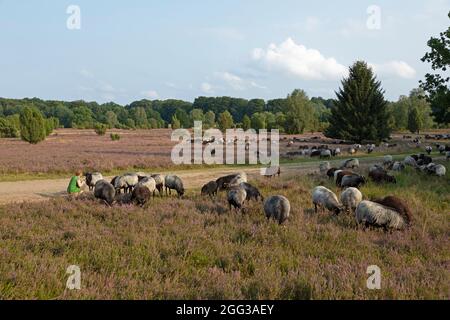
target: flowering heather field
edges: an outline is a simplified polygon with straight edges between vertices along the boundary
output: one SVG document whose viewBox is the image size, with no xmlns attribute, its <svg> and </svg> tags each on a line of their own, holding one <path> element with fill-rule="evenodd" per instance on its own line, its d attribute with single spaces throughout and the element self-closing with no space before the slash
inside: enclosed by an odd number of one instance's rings
<svg viewBox="0 0 450 320">
<path fill-rule="evenodd" d="M 116 169 L 126 169 L 132 167 L 166 167 L 170 165 L 170 154 L 172 147 L 175 143 L 170 141 L 171 130 L 166 129 L 144 130 L 131 131 L 127 130 L 109 130 L 105 136 L 99 136 L 92 130 L 60 129 L 37 145 L 31 145 L 18 139 L 0 139 L 0 173 L 40 173 L 71 172 L 81 168 L 85 170 L 91 169 L 105 171 Z M 120 141 L 111 141 L 109 133 L 119 133 L 121 137 Z"/>
<path fill-rule="evenodd" d="M 366 198 L 395 194 L 404 199 L 413 210 L 414 225 L 409 231 L 386 233 L 381 230 L 360 230 L 350 215 L 331 216 L 327 213 L 314 214 L 310 198 L 311 189 L 320 183 L 338 191 L 327 179 L 311 175 L 303 175 L 251 181 L 260 187 L 264 195 L 281 194 L 289 198 L 292 206 L 291 217 L 283 227 L 263 217 L 261 204 L 253 202 L 248 207 L 248 212 L 244 215 L 228 212 L 223 193 L 216 202 L 200 197 L 198 190 L 188 190 L 186 199 L 156 197 L 145 209 L 126 205 L 109 208 L 91 199 L 79 200 L 54 199 L 44 203 L 27 203 L 0 207 L 0 299 L 120 299 L 124 298 L 139 299 L 366 299 L 376 298 L 397 299 L 450 299 L 449 275 L 450 259 L 449 247 L 450 177 L 441 178 L 422 175 L 411 169 L 397 175 L 397 185 L 379 186 L 370 183 L 361 189 Z M 70 265 L 78 265 L 81 269 L 81 290 L 70 291 L 64 288 L 67 279 L 66 268 Z M 381 290 L 367 290 L 366 285 L 366 267 L 374 264 L 381 268 Z"/>
</svg>

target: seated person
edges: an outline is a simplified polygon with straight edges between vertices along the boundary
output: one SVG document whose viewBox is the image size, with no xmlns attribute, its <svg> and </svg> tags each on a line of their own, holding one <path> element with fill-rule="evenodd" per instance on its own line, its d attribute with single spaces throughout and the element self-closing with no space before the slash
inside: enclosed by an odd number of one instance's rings
<svg viewBox="0 0 450 320">
<path fill-rule="evenodd" d="M 82 188 L 84 185 L 85 184 L 82 178 L 82 173 L 81 171 L 77 171 L 73 177 L 71 179 L 68 186 L 67 191 L 69 195 L 78 195 L 82 193 L 83 192 Z"/>
</svg>

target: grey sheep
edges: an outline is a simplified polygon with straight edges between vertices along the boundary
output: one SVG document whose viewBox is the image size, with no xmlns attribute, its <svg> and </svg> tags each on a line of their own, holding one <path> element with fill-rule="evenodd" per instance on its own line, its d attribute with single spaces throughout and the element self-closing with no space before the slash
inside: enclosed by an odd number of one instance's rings
<svg viewBox="0 0 450 320">
<path fill-rule="evenodd" d="M 131 193 L 132 189 L 138 184 L 139 180 L 138 175 L 133 173 L 127 173 L 127 174 L 120 176 L 119 177 L 115 179 L 115 183 L 114 186 L 117 192 L 120 193 L 122 189 L 126 192 Z"/>
<path fill-rule="evenodd" d="M 163 194 L 164 189 L 165 185 L 165 178 L 163 175 L 159 174 L 151 174 L 150 176 L 155 180 L 156 184 L 156 189 L 157 189 L 160 196 L 164 195 Z"/>
<path fill-rule="evenodd" d="M 178 176 L 174 175 L 167 175 L 165 178 L 165 186 L 166 196 L 169 190 L 169 194 L 171 194 L 171 190 L 175 190 L 180 198 L 184 195 L 185 191 L 182 180 Z"/>
<path fill-rule="evenodd" d="M 351 159 L 349 159 L 342 162 L 341 167 L 343 169 L 350 169 L 359 168 L 359 160 L 355 158 Z"/>
<path fill-rule="evenodd" d="M 95 185 L 98 181 L 103 180 L 103 178 L 102 174 L 98 172 L 93 172 L 95 173 L 85 173 L 86 181 L 86 183 L 90 190 L 94 189 Z"/>
<path fill-rule="evenodd" d="M 344 189 L 350 187 L 360 188 L 361 186 L 365 184 L 366 180 L 364 176 L 359 175 L 355 174 L 356 175 L 347 175 L 343 176 L 340 186 L 340 187 Z"/>
<path fill-rule="evenodd" d="M 318 211 L 318 207 L 326 208 L 327 210 L 331 211 L 335 214 L 339 214 L 342 210 L 342 206 L 339 201 L 336 195 L 330 190 L 323 186 L 319 186 L 314 188 L 312 194 L 312 198 L 316 214 Z"/>
<path fill-rule="evenodd" d="M 238 211 L 242 209 L 245 199 L 246 201 L 247 194 L 244 188 L 240 187 L 234 187 L 229 190 L 227 194 L 227 198 L 230 209 L 231 211 L 232 206 Z"/>
<path fill-rule="evenodd" d="M 102 200 L 110 206 L 114 203 L 114 199 L 116 192 L 114 186 L 110 183 L 105 180 L 100 180 L 99 182 L 98 180 L 94 188 L 94 197 Z"/>
<path fill-rule="evenodd" d="M 288 219 L 290 212 L 290 204 L 289 200 L 285 197 L 280 195 L 275 195 L 277 196 L 272 196 L 267 199 L 264 204 L 264 209 L 267 219 L 273 218 L 280 224 L 284 223 Z"/>
<path fill-rule="evenodd" d="M 155 195 L 156 187 L 156 182 L 154 178 L 150 177 L 144 177 L 146 178 L 141 179 L 136 186 L 141 186 L 146 187 L 153 196 Z"/>
<path fill-rule="evenodd" d="M 353 187 L 350 187 L 343 191 L 340 196 L 340 200 L 344 207 L 349 211 L 355 211 L 358 205 L 362 200 L 363 198 L 362 194 L 358 189 Z"/>
<path fill-rule="evenodd" d="M 391 208 L 387 207 L 375 202 L 365 200 L 360 202 L 356 210 L 355 216 L 358 224 L 362 224 L 365 226 L 371 226 L 382 227 L 387 230 L 388 229 L 403 229 L 407 227 L 407 221 L 398 212 Z"/>
</svg>

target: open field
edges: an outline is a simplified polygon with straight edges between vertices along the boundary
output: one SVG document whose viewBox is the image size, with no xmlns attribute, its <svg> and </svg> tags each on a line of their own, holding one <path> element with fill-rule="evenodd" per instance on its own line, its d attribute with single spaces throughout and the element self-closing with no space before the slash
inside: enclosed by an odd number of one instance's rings
<svg viewBox="0 0 450 320">
<path fill-rule="evenodd" d="M 177 143 L 170 140 L 171 130 L 167 129 L 139 130 L 111 130 L 104 136 L 99 136 L 92 130 L 58 129 L 43 142 L 38 145 L 31 145 L 19 139 L 0 139 L 0 181 L 21 180 L 29 180 L 39 178 L 50 179 L 70 175 L 78 169 L 99 171 L 114 174 L 121 171 L 146 169 L 159 170 L 179 170 L 190 166 L 174 166 L 170 158 L 172 147 Z M 330 143 L 334 140 L 326 138 L 320 133 L 309 133 L 301 135 L 283 136 L 287 140 L 280 140 L 280 153 L 282 157 L 281 161 L 296 162 L 315 160 L 308 157 L 285 157 L 287 152 L 298 150 L 300 145 L 315 146 L 322 144 L 330 144 L 330 147 L 340 147 L 343 151 L 347 149 L 349 145 L 334 145 Z M 373 154 L 396 154 L 410 152 L 415 145 L 412 141 L 403 139 L 401 134 L 393 134 L 393 140 L 389 142 L 398 146 L 392 148 L 377 148 Z M 295 142 L 293 146 L 287 148 L 287 141 L 295 137 L 308 140 L 308 142 Z M 122 137 L 120 141 L 110 141 L 109 132 L 119 133 Z M 443 140 L 439 141 L 424 141 L 423 144 L 450 143 Z M 362 151 L 355 156 L 367 156 L 366 152 Z M 349 157 L 344 151 L 343 156 Z M 318 136 L 317 140 L 311 139 Z"/>
<path fill-rule="evenodd" d="M 366 198 L 395 194 L 404 199 L 412 209 L 414 224 L 409 231 L 388 233 L 378 230 L 360 230 L 350 215 L 333 216 L 325 212 L 314 215 L 312 208 L 310 192 L 315 185 L 322 184 L 338 192 L 329 180 L 314 174 L 287 174 L 278 179 L 253 178 L 251 182 L 260 187 L 264 195 L 281 194 L 289 198 L 292 206 L 291 217 L 283 227 L 263 218 L 261 203 L 251 202 L 245 215 L 228 212 L 223 193 L 216 202 L 200 197 L 198 191 L 190 190 L 186 199 L 169 198 L 156 198 L 144 208 L 125 205 L 108 208 L 94 200 L 73 200 L 58 198 L 42 203 L 27 203 L 0 206 L 0 298 L 53 299 L 114 299 L 121 298 L 144 299 L 188 298 L 197 299 L 369 299 L 373 298 L 404 299 L 449 299 L 450 261 L 449 244 L 450 180 L 448 176 L 440 178 L 424 175 L 409 169 L 397 176 L 397 185 L 380 186 L 369 183 L 361 189 Z M 64 273 L 69 265 L 79 265 L 82 273 L 82 289 L 78 291 L 67 291 L 65 285 L 68 275 Z M 366 285 L 366 267 L 375 264 L 381 268 L 382 276 L 381 290 L 367 290 Z"/>
</svg>

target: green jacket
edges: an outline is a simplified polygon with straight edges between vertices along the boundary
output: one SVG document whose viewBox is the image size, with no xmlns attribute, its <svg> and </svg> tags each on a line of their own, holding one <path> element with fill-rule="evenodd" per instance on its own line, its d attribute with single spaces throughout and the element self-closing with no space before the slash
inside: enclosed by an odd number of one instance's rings
<svg viewBox="0 0 450 320">
<path fill-rule="evenodd" d="M 78 193 L 82 190 L 78 187 L 78 176 L 73 176 L 70 181 L 69 185 L 67 189 L 67 192 L 70 194 L 74 193 Z"/>
</svg>

